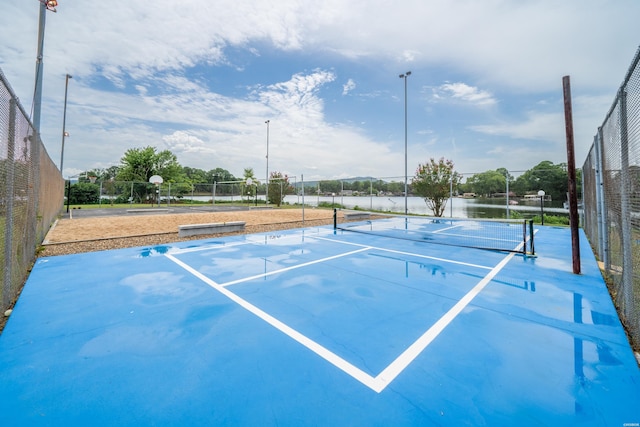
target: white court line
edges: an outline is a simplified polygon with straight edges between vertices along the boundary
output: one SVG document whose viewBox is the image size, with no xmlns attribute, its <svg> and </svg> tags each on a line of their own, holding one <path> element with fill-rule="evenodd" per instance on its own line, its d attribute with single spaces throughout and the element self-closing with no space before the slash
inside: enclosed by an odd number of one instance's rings
<svg viewBox="0 0 640 427">
<path fill-rule="evenodd" d="M 262 239 L 248 240 L 215 245 L 205 245 L 197 247 L 190 247 L 176 250 L 171 253 L 176 254 L 182 254 L 202 251 L 214 249 L 221 249 L 238 246 L 247 245 L 263 245 L 264 243 L 263 239 L 270 236 L 279 235 L 278 240 L 282 239 L 299 238 L 301 237 L 306 238 L 315 238 L 315 235 L 305 235 L 304 232 L 300 233 L 289 233 L 280 235 L 274 232 L 268 233 L 257 235 L 262 237 Z M 318 229 L 318 234 L 326 235 L 332 233 L 332 231 L 330 231 L 319 233 L 324 230 Z"/>
<path fill-rule="evenodd" d="M 443 228 L 438 230 L 432 231 L 433 232 L 427 231 L 433 234 L 436 234 L 445 231 L 455 228 L 463 227 L 463 225 L 461 224 L 459 225 L 455 225 L 448 227 Z"/>
<path fill-rule="evenodd" d="M 515 253 L 510 253 L 497 265 L 475 286 L 466 294 L 444 315 L 430 328 L 375 378 L 375 386 L 374 390 L 380 392 L 389 384 L 433 341 L 472 301 L 515 255 Z"/>
<path fill-rule="evenodd" d="M 202 274 L 188 265 L 169 254 L 165 254 L 165 256 L 231 300 L 277 329 L 315 353 L 324 359 L 368 387 L 376 390 L 376 380 L 370 375 L 348 362 L 329 350 L 255 306 Z"/>
<path fill-rule="evenodd" d="M 448 259 L 413 253 L 409 252 L 402 251 L 373 246 L 338 240 L 328 238 L 324 237 L 314 237 L 320 240 L 324 240 L 337 243 L 354 246 L 365 247 L 372 249 L 393 253 L 427 259 L 439 261 L 441 262 L 454 264 L 489 270 L 493 268 L 486 266 L 464 262 Z"/>
<path fill-rule="evenodd" d="M 230 291 L 226 288 L 231 282 L 221 285 L 212 280 L 187 264 L 177 259 L 171 254 L 165 254 L 166 257 L 228 298 L 318 355 L 344 372 L 379 394 L 432 342 L 472 301 L 516 254 L 511 252 L 504 258 L 476 285 L 466 294 L 444 315 L 417 340 L 412 344 L 378 375 L 373 377 L 329 350 Z M 340 255 L 333 256 L 325 259 L 333 259 L 355 253 L 372 249 L 372 247 L 362 247 L 361 249 Z M 317 260 L 306 264 L 321 262 Z"/>
<path fill-rule="evenodd" d="M 218 285 L 224 287 L 248 281 L 265 277 L 276 274 L 315 264 L 339 258 L 357 253 L 366 251 L 372 249 L 369 247 L 363 247 L 363 248 L 356 250 L 332 256 L 324 258 L 311 261 L 293 266 L 288 267 L 244 278 L 224 283 Z"/>
</svg>

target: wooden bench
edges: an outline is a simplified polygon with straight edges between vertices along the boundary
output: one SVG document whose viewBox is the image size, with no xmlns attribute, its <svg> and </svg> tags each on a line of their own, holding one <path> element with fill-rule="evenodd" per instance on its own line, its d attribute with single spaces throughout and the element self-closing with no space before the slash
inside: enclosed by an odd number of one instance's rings
<svg viewBox="0 0 640 427">
<path fill-rule="evenodd" d="M 245 225 L 245 221 L 232 221 L 234 222 L 215 223 L 195 224 L 181 225 L 178 227 L 179 237 L 186 237 L 198 235 L 235 232 L 238 231 L 244 231 Z"/>
<path fill-rule="evenodd" d="M 345 212 L 344 215 L 345 220 L 353 220 L 366 219 L 370 219 L 370 213 L 368 212 Z"/>
</svg>

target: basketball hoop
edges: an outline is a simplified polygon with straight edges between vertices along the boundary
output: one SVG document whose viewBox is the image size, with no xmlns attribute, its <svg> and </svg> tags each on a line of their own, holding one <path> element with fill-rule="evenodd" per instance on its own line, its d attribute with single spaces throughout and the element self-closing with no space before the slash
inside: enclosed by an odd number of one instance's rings
<svg viewBox="0 0 640 427">
<path fill-rule="evenodd" d="M 161 176 L 157 175 L 154 175 L 149 178 L 149 182 L 157 186 L 158 186 L 163 183 L 163 179 Z"/>
</svg>

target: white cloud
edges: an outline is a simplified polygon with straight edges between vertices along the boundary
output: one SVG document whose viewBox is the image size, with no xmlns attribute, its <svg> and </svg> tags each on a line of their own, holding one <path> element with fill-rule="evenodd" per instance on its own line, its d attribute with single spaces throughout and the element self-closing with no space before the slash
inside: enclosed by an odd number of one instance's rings
<svg viewBox="0 0 640 427">
<path fill-rule="evenodd" d="M 470 86 L 464 83 L 458 82 L 456 83 L 445 83 L 434 90 L 434 99 L 439 100 L 449 98 L 462 101 L 470 104 L 482 106 L 490 106 L 495 105 L 497 101 L 490 92 L 478 89 L 477 87 Z"/>
<path fill-rule="evenodd" d="M 342 94 L 345 95 L 346 95 L 350 92 L 356 88 L 356 84 L 353 79 L 349 79 L 343 86 L 343 90 Z"/>
<path fill-rule="evenodd" d="M 244 167 L 260 168 L 265 159 L 265 119 L 271 119 L 270 166 L 295 175 L 306 169 L 319 176 L 400 174 L 403 164 L 400 72 L 412 70 L 411 87 L 432 87 L 448 80 L 433 93 L 436 104 L 414 106 L 411 110 L 411 150 L 422 159 L 467 155 L 456 164 L 488 169 L 511 154 L 521 140 L 549 144 L 541 154 L 518 147 L 518 162 L 553 154 L 552 160 L 562 161 L 563 123 L 561 108 L 557 108 L 562 76 L 570 73 L 574 79 L 576 140 L 589 142 L 607 111 L 638 44 L 640 29 L 636 22 L 640 6 L 635 0 L 596 1 L 438 0 L 410 0 L 400 5 L 381 0 L 362 2 L 289 0 L 267 3 L 244 0 L 171 0 L 114 2 L 104 6 L 81 0 L 64 0 L 56 13 L 47 15 L 43 132 L 50 156 L 57 160 L 65 73 L 75 76 L 70 84 L 67 129 L 71 131 L 64 162 L 71 171 L 115 164 L 128 147 L 149 145 L 173 147 L 183 165 L 207 169 L 220 166 L 240 175 Z M 31 104 L 37 28 L 37 1 L 5 3 L 0 20 L 0 66 L 28 111 Z M 453 135 L 435 126 L 455 115 L 460 117 Z M 271 59 L 274 68 L 256 71 L 255 60 Z M 427 134 L 419 134 L 423 121 L 434 126 Z M 356 80 L 359 96 L 344 96 L 353 92 Z M 465 104 L 492 108 L 459 108 Z M 527 96 L 536 99 L 530 102 L 517 101 Z M 425 101 L 410 95 L 410 102 Z M 438 120 L 423 120 L 426 113 Z"/>
</svg>

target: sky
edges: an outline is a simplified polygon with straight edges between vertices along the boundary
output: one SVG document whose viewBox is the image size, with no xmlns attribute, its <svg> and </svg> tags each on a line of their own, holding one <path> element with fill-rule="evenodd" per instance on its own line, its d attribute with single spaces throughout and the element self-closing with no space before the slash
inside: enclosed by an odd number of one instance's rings
<svg viewBox="0 0 640 427">
<path fill-rule="evenodd" d="M 46 13 L 41 134 L 47 150 L 54 163 L 60 165 L 66 74 L 69 74 L 63 177 L 72 177 L 84 171 L 118 165 L 126 150 L 150 146 L 175 153 L 181 165 L 207 170 L 220 167 L 241 178 L 246 168 L 252 168 L 258 180 L 275 171 L 295 177 L 296 181 L 355 177 L 404 178 L 406 166 L 409 179 L 428 159 L 451 159 L 459 173 L 469 174 L 504 168 L 517 173 L 545 161 L 567 163 L 562 78 L 570 75 L 577 167 L 582 166 L 598 127 L 603 121 L 640 43 L 640 3 L 636 0 L 407 0 L 400 2 L 381 0 L 280 0 L 276 2 L 237 0 L 134 0 L 107 2 L 60 0 L 56 13 Z M 40 2 L 36 0 L 5 0 L 0 3 L 0 67 L 26 111 L 32 111 Z M 398 76 L 411 70 L 406 80 Z M 405 152 L 405 110 L 407 119 Z"/>
</svg>

